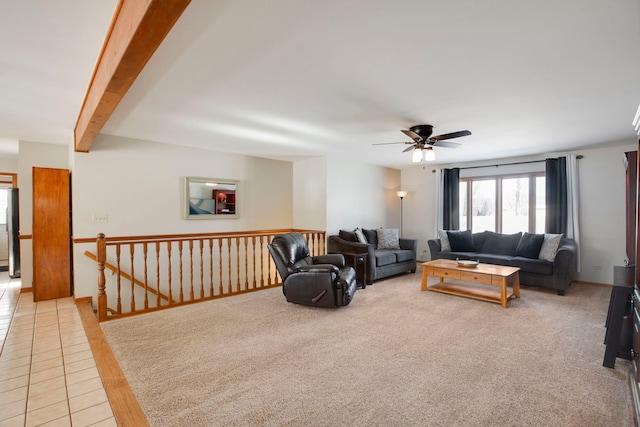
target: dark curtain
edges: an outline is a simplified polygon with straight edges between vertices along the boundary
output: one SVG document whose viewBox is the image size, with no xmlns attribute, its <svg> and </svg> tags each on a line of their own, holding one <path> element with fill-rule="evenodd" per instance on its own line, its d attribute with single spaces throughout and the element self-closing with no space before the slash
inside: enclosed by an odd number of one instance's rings
<svg viewBox="0 0 640 427">
<path fill-rule="evenodd" d="M 459 230 L 459 180 L 460 168 L 454 168 L 452 169 L 443 169 L 443 230 Z"/>
<path fill-rule="evenodd" d="M 554 234 L 565 233 L 567 228 L 567 187 L 566 164 L 566 157 L 562 157 L 555 159 L 546 159 L 546 213 L 545 232 Z"/>
</svg>

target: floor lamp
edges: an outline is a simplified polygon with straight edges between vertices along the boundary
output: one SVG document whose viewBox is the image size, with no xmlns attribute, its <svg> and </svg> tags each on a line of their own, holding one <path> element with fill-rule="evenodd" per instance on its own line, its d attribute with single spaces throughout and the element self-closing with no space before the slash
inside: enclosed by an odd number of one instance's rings
<svg viewBox="0 0 640 427">
<path fill-rule="evenodd" d="M 403 200 L 406 195 L 407 195 L 407 191 L 397 191 L 396 193 L 399 198 L 400 198 L 401 202 L 401 218 L 400 237 L 404 236 L 403 235 Z"/>
</svg>

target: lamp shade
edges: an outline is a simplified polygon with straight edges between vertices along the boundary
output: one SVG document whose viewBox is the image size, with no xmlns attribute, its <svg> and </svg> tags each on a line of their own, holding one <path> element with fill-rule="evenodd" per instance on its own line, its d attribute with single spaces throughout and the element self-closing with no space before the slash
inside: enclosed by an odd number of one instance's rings
<svg viewBox="0 0 640 427">
<path fill-rule="evenodd" d="M 402 199 L 403 198 L 407 195 L 407 191 L 397 191 L 396 193 L 398 197 Z"/>
</svg>

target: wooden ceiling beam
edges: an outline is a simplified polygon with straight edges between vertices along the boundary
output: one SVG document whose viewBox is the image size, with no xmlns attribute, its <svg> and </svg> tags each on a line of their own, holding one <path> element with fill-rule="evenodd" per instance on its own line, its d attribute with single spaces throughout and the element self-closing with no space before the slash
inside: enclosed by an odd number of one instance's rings
<svg viewBox="0 0 640 427">
<path fill-rule="evenodd" d="M 94 140 L 148 61 L 192 0 L 121 0 L 117 7 L 99 57 L 74 129 L 74 143 L 76 152 L 88 152 Z"/>
</svg>

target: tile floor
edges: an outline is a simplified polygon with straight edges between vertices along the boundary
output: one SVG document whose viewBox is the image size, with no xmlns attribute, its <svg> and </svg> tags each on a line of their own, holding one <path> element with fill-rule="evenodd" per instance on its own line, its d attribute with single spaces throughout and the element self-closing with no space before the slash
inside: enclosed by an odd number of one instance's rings
<svg viewBox="0 0 640 427">
<path fill-rule="evenodd" d="M 0 427 L 9 426 L 117 426 L 100 377 L 77 309 L 71 297 L 34 303 L 32 293 L 20 293 L 20 279 L 10 279 L 6 272 L 0 272 Z"/>
</svg>

